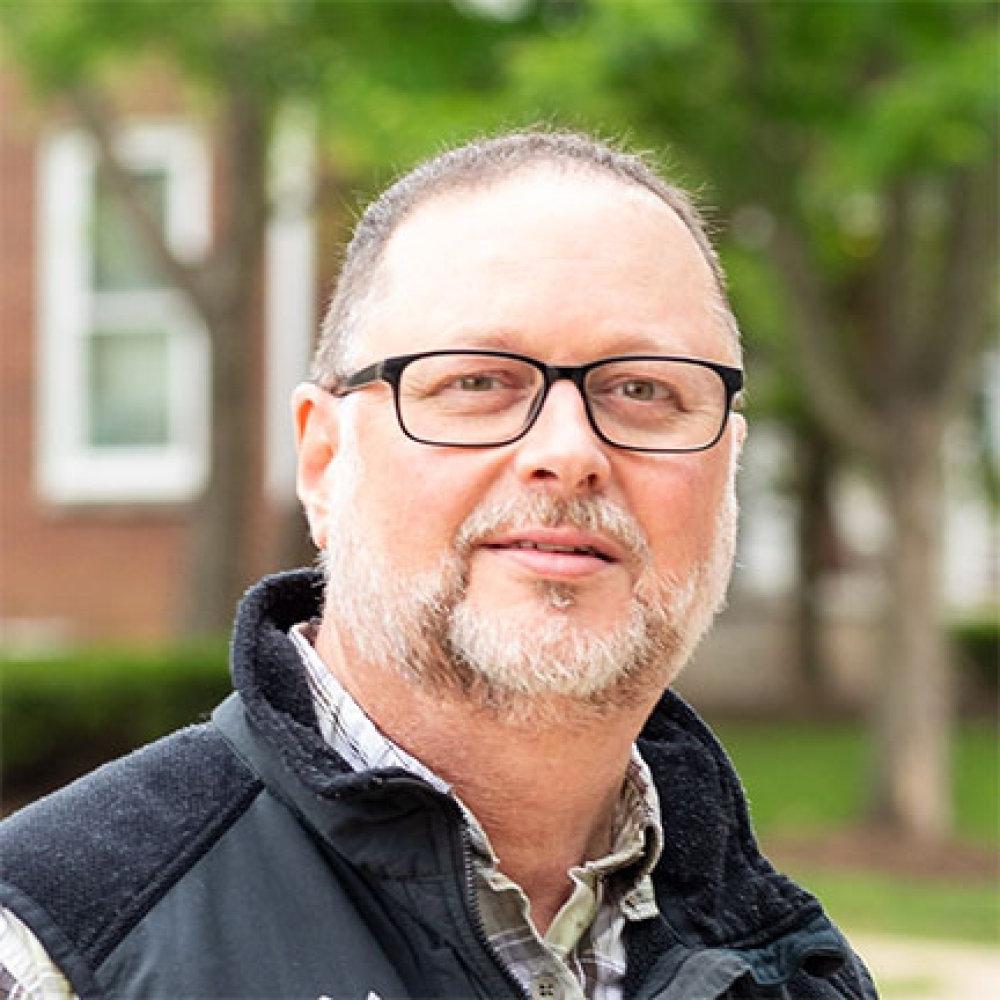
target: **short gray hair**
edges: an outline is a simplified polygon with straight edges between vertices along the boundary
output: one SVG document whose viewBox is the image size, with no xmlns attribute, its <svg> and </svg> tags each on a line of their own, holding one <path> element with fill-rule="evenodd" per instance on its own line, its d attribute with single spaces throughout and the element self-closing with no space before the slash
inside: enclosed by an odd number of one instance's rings
<svg viewBox="0 0 1000 1000">
<path fill-rule="evenodd" d="M 625 151 L 581 132 L 534 130 L 512 132 L 471 142 L 428 159 L 397 180 L 365 208 L 348 245 L 337 285 L 324 320 L 312 367 L 312 378 L 327 384 L 345 376 L 345 361 L 365 316 L 368 300 L 373 296 L 383 251 L 400 224 L 419 206 L 437 196 L 458 190 L 489 186 L 531 166 L 559 166 L 608 176 L 620 182 L 649 190 L 675 212 L 690 233 L 713 275 L 719 296 L 720 314 L 738 349 L 739 331 L 727 297 L 725 277 L 701 216 L 687 192 L 666 182 L 644 155 Z"/>
</svg>

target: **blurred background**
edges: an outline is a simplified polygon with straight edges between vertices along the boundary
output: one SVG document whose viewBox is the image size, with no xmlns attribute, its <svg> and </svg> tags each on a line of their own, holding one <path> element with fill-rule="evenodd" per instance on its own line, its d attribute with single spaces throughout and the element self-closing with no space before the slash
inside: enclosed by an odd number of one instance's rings
<svg viewBox="0 0 1000 1000">
<path fill-rule="evenodd" d="M 0 6 L 0 527 L 0 659 L 5 812 L 109 757 L 203 715 L 227 689 L 226 637 L 238 594 L 261 575 L 313 559 L 296 500 L 288 392 L 303 375 L 344 242 L 363 202 L 419 158 L 485 131 L 535 124 L 586 128 L 654 154 L 672 179 L 694 190 L 712 225 L 744 333 L 751 433 L 741 476 L 742 528 L 730 606 L 678 686 L 718 727 L 748 786 L 756 826 L 773 858 L 819 892 L 837 919 L 866 942 L 886 997 L 1000 996 L 1000 964 L 998 685 L 1000 666 L 1000 348 L 997 343 L 999 12 L 996 2 L 683 2 L 644 0 L 465 0 L 350 2 L 307 0 L 52 0 Z"/>
</svg>

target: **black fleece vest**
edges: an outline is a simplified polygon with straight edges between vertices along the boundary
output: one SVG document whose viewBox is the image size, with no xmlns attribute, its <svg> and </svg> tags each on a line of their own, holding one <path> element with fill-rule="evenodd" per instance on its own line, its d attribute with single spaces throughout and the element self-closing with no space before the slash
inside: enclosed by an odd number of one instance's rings
<svg viewBox="0 0 1000 1000">
<path fill-rule="evenodd" d="M 210 723 L 184 730 L 99 770 L 0 824 L 0 901 L 31 927 L 81 997 L 206 998 L 297 998 L 343 1000 L 519 997 L 520 991 L 489 950 L 478 925 L 464 828 L 454 802 L 398 769 L 354 774 L 329 749 L 318 732 L 300 662 L 286 634 L 289 627 L 318 613 L 319 580 L 308 572 L 269 578 L 247 593 L 233 638 L 233 675 L 238 692 L 217 709 Z M 876 996 L 867 973 L 812 897 L 771 867 L 756 848 L 738 781 L 716 740 L 688 707 L 668 692 L 647 726 L 639 745 L 652 770 L 664 808 L 665 851 L 653 877 L 662 917 L 629 926 L 627 997 L 667 1000 L 732 997 L 859 1000 Z"/>
</svg>

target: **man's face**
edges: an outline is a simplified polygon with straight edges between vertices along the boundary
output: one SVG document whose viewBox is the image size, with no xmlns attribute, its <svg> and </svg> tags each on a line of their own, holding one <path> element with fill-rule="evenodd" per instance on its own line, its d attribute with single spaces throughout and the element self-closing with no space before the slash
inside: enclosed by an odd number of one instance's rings
<svg viewBox="0 0 1000 1000">
<path fill-rule="evenodd" d="M 684 657 L 709 619 L 728 577 L 734 512 L 731 475 L 743 423 L 732 420 L 722 440 L 709 451 L 684 455 L 634 453 L 604 444 L 592 433 L 577 388 L 563 381 L 554 384 L 537 422 L 522 440 L 500 447 L 463 449 L 423 445 L 404 436 L 397 423 L 388 386 L 367 389 L 328 404 L 339 435 L 338 451 L 320 476 L 328 501 L 309 512 L 315 538 L 332 559 L 331 595 L 346 589 L 366 593 L 365 607 L 380 593 L 378 613 L 345 625 L 370 630 L 388 618 L 422 631 L 446 632 L 430 653 L 442 652 L 529 695 L 533 686 L 592 698 L 640 660 Z M 422 206 L 400 228 L 387 247 L 377 301 L 353 358 L 359 367 L 386 356 L 450 348 L 479 348 L 519 352 L 559 366 L 636 353 L 682 355 L 735 364 L 733 346 L 718 317 L 711 273 L 681 221 L 652 194 L 610 181 L 543 170 L 519 175 L 495 187 L 443 196 Z M 388 645 L 359 645 L 361 652 L 415 656 L 396 635 Z M 537 545 L 598 549 L 603 556 L 531 548 Z M 563 660 L 547 680 L 534 683 L 543 661 Z M 574 687 L 573 674 L 592 674 Z M 350 597 L 339 613 L 352 614 Z"/>
</svg>

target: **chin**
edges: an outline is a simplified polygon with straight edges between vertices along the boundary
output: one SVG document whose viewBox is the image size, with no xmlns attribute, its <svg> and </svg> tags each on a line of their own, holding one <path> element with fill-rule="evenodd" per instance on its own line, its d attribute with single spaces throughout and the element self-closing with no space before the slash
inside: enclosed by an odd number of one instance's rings
<svg viewBox="0 0 1000 1000">
<path fill-rule="evenodd" d="M 495 696 L 537 698 L 554 697 L 584 701 L 603 699 L 627 679 L 643 671 L 663 652 L 659 639 L 662 633 L 651 626 L 647 609 L 635 602 L 616 619 L 595 624 L 586 609 L 576 606 L 573 595 L 561 585 L 554 590 L 550 586 L 527 613 L 520 607 L 489 611 L 463 600 L 452 611 L 449 632 L 450 653 L 455 661 L 462 664 L 467 682 L 491 690 Z"/>
</svg>

